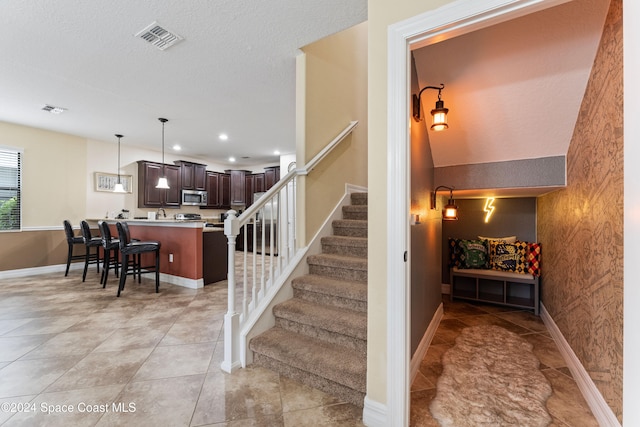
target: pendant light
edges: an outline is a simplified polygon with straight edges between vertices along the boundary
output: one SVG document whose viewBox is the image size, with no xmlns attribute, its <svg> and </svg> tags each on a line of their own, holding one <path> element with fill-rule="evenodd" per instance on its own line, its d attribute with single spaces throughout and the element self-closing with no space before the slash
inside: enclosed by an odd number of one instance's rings
<svg viewBox="0 0 640 427">
<path fill-rule="evenodd" d="M 168 181 L 166 177 L 165 171 L 164 152 L 164 131 L 165 123 L 169 120 L 165 118 L 160 118 L 158 119 L 162 124 L 162 175 L 159 179 L 156 188 L 161 189 L 169 189 Z"/>
<path fill-rule="evenodd" d="M 121 184 L 120 167 L 120 153 L 121 141 L 120 141 L 123 136 L 124 135 L 119 134 L 115 134 L 118 140 L 118 163 L 117 178 L 117 182 L 114 187 L 113 192 L 116 193 L 124 193 L 126 192 L 122 183 Z"/>
</svg>

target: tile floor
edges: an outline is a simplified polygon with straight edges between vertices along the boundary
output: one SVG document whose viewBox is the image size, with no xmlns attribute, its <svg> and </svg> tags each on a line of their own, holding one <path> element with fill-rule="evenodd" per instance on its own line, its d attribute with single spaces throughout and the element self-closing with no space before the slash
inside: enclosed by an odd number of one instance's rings
<svg viewBox="0 0 640 427">
<path fill-rule="evenodd" d="M 227 293 L 225 284 L 210 285 L 198 291 L 162 283 L 160 293 L 155 295 L 152 279 L 144 279 L 140 286 L 129 279 L 121 298 L 116 298 L 116 281 L 113 277 L 105 290 L 99 284 L 99 275 L 90 271 L 85 283 L 81 283 L 81 271 L 73 270 L 66 279 L 62 273 L 0 280 L 0 426 L 95 426 L 128 425 L 145 426 L 362 426 L 360 409 L 265 369 L 253 366 L 227 375 L 219 369 L 222 358 L 222 328 Z M 520 334 L 535 345 L 535 351 L 554 390 L 547 404 L 556 426 L 593 426 L 597 425 L 553 342 L 539 318 L 529 313 L 457 302 L 451 304 L 445 296 L 445 315 L 412 387 L 411 426 L 438 426 L 428 412 L 428 404 L 435 394 L 435 383 L 441 370 L 440 357 L 451 346 L 462 328 L 478 324 L 496 324 Z"/>
<path fill-rule="evenodd" d="M 116 298 L 117 285 L 114 276 L 104 290 L 99 283 L 99 276 L 94 269 L 89 272 L 85 283 L 81 283 L 81 271 L 73 270 L 66 279 L 62 273 L 0 280 L 0 425 L 9 426 L 228 426 L 361 426 L 362 410 L 263 368 L 253 367 L 227 374 L 219 370 L 223 355 L 222 328 L 227 298 L 226 284 L 222 283 L 195 290 L 163 283 L 159 294 L 155 294 L 153 281 L 147 278 L 139 285 L 129 278 L 121 298 Z"/>
<path fill-rule="evenodd" d="M 547 401 L 547 408 L 553 419 L 552 426 L 559 427 L 573 426 L 588 427 L 598 425 L 554 342 L 540 318 L 527 311 L 519 311 L 497 306 L 462 302 L 458 301 L 450 302 L 448 295 L 443 297 L 444 315 L 430 347 L 422 362 L 411 388 L 411 406 L 410 423 L 411 427 L 436 426 L 440 425 L 431 416 L 428 406 L 436 394 L 437 379 L 442 371 L 441 355 L 454 345 L 455 339 L 464 327 L 486 324 L 497 325 L 518 334 L 534 345 L 534 352 L 541 363 L 540 368 L 552 386 L 554 392 Z"/>
</svg>

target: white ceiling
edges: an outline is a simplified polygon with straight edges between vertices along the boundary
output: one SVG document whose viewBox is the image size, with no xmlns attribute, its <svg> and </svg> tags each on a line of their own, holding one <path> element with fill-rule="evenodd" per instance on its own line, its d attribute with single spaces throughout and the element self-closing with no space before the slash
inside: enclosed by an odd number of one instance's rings
<svg viewBox="0 0 640 427">
<path fill-rule="evenodd" d="M 450 110 L 448 115 L 449 129 L 441 132 L 428 131 L 435 167 L 537 158 L 566 155 L 600 38 L 610 0 L 575 0 L 565 4 L 415 50 L 414 55 L 420 88 L 445 83 L 442 99 Z M 423 115 L 430 121 L 430 110 L 434 108 L 438 91 L 428 90 L 422 94 Z"/>
<path fill-rule="evenodd" d="M 239 166 L 277 161 L 274 149 L 288 154 L 295 150 L 295 58 L 300 47 L 364 21 L 367 17 L 367 0 L 284 0 L 262 1 L 216 0 L 97 1 L 1 0 L 0 8 L 0 120 L 67 133 L 96 140 L 117 142 L 114 133 L 124 134 L 123 149 L 127 144 L 161 150 L 161 116 L 169 119 L 165 131 L 167 148 L 177 142 L 185 155 L 224 164 L 229 156 L 236 156 Z M 133 35 L 155 21 L 182 36 L 184 40 L 163 52 Z M 57 116 L 40 110 L 46 104 L 68 108 L 65 113 Z M 218 141 L 220 132 L 229 134 L 228 142 Z"/>
<path fill-rule="evenodd" d="M 166 147 L 180 143 L 183 155 L 226 165 L 229 155 L 238 158 L 237 166 L 277 162 L 274 149 L 287 154 L 295 150 L 295 57 L 302 46 L 366 20 L 367 0 L 277 0 L 269 2 L 226 0 L 87 1 L 1 0 L 0 11 L 0 120 L 116 143 L 115 133 L 125 134 L 121 144 L 160 149 L 161 126 L 157 118 L 166 116 Z M 574 0 L 569 3 L 441 42 L 414 51 L 420 86 L 446 84 L 441 96 L 449 110 L 449 131 L 429 132 L 435 167 L 566 155 L 610 0 Z M 154 21 L 183 36 L 185 40 L 164 52 L 133 36 Z M 437 96 L 436 90 L 423 93 L 423 112 L 428 116 Z M 40 110 L 46 103 L 69 109 L 58 116 Z M 219 133 L 230 134 L 227 143 L 218 139 Z"/>
</svg>

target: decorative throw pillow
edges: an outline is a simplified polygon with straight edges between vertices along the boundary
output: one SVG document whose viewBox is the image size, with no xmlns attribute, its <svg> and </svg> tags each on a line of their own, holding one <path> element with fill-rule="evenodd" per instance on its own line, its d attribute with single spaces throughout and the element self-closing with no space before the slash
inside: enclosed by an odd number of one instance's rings
<svg viewBox="0 0 640 427">
<path fill-rule="evenodd" d="M 516 241 L 516 236 L 496 237 L 490 237 L 478 236 L 478 239 L 482 240 L 495 241 L 499 241 L 507 243 L 515 243 Z"/>
<path fill-rule="evenodd" d="M 515 272 L 521 274 L 528 274 L 527 252 L 528 254 L 529 242 L 516 241 L 514 244 L 516 248 L 516 252 L 518 256 L 516 262 L 516 267 Z"/>
<path fill-rule="evenodd" d="M 504 271 L 524 273 L 526 272 L 526 254 L 527 246 L 526 242 L 517 242 L 512 244 L 496 241 L 490 241 L 490 268 L 495 270 Z"/>
<path fill-rule="evenodd" d="M 460 239 L 450 238 L 448 239 L 449 255 L 449 268 L 456 267 L 461 268 L 461 263 L 460 256 L 461 252 L 459 246 Z"/>
<path fill-rule="evenodd" d="M 541 243 L 529 243 L 528 248 L 527 255 L 528 273 L 534 276 L 540 276 L 541 270 L 540 271 L 541 263 Z"/>
<path fill-rule="evenodd" d="M 485 240 L 460 240 L 459 245 L 461 252 L 460 258 L 461 264 L 461 268 L 487 268 L 489 264 L 489 257 L 487 245 Z"/>
</svg>

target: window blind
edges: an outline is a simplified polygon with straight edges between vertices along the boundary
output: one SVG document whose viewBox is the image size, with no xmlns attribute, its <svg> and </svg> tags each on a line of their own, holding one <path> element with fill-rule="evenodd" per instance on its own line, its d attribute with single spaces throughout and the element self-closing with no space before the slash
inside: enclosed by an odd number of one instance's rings
<svg viewBox="0 0 640 427">
<path fill-rule="evenodd" d="M 21 230 L 21 153 L 20 151 L 0 147 L 0 231 L 9 230 Z"/>
</svg>

